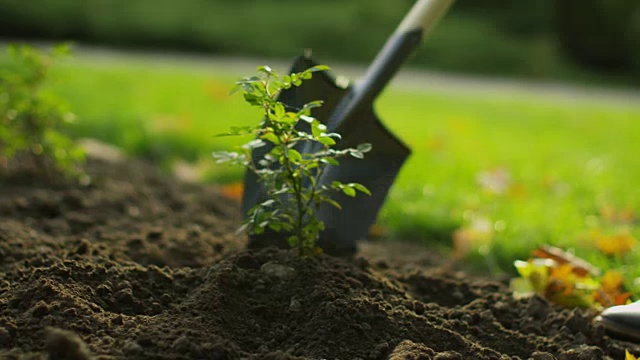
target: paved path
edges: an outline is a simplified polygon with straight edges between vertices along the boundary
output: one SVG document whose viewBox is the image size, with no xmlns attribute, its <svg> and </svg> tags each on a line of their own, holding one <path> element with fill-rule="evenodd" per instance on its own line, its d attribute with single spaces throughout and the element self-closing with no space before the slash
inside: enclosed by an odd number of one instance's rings
<svg viewBox="0 0 640 360">
<path fill-rule="evenodd" d="M 535 98 L 558 102 L 584 102 L 605 104 L 615 106 L 623 106 L 640 107 L 640 87 L 633 89 L 608 88 L 526 80 L 505 79 L 451 74 L 410 68 L 405 68 L 395 77 L 390 86 L 399 90 L 434 92 L 452 96 L 463 95 L 498 95 L 519 98 Z M 94 62 L 111 64 L 120 62 L 145 64 L 145 66 L 178 66 L 201 72 L 206 72 L 236 76 L 242 76 L 253 73 L 256 66 L 267 64 L 280 71 L 286 71 L 290 61 L 257 57 L 251 58 L 159 52 L 126 51 L 86 46 L 76 46 L 74 52 L 79 59 L 89 59 Z M 328 59 L 325 63 L 330 65 L 335 73 L 343 75 L 350 79 L 358 79 L 366 69 L 362 66 L 331 62 Z"/>
</svg>

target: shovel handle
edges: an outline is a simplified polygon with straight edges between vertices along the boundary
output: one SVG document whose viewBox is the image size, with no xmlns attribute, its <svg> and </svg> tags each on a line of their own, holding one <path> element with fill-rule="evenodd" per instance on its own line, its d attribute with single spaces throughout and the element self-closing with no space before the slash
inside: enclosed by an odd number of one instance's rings
<svg viewBox="0 0 640 360">
<path fill-rule="evenodd" d="M 358 87 L 359 102 L 373 101 L 397 72 L 402 65 L 422 42 L 453 3 L 455 0 L 418 0 L 394 32 L 390 37 L 367 70 Z"/>
<path fill-rule="evenodd" d="M 427 37 L 430 32 L 435 26 L 441 17 L 445 14 L 449 7 L 453 4 L 454 0 L 419 0 L 405 17 L 395 32 L 397 34 L 410 33 L 416 30 L 421 30 L 423 39 Z"/>
</svg>

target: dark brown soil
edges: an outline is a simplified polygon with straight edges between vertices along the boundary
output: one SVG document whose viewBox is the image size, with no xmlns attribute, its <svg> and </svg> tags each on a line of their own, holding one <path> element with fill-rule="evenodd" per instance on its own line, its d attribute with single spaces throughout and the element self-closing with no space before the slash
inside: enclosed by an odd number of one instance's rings
<svg viewBox="0 0 640 360">
<path fill-rule="evenodd" d="M 233 234 L 240 220 L 238 206 L 218 196 L 217 188 L 184 184 L 163 175 L 150 166 L 137 162 L 115 163 L 93 160 L 87 165 L 94 184 L 84 187 L 14 179 L 0 185 L 0 359 L 427 359 L 624 359 L 624 349 L 639 350 L 637 345 L 610 339 L 588 313 L 560 309 L 537 297 L 515 301 L 502 281 L 476 278 L 457 271 L 426 249 L 401 243 L 364 243 L 361 255 L 352 261 L 323 255 L 305 261 L 287 251 L 270 248 L 259 251 L 244 250 L 245 240 Z"/>
</svg>

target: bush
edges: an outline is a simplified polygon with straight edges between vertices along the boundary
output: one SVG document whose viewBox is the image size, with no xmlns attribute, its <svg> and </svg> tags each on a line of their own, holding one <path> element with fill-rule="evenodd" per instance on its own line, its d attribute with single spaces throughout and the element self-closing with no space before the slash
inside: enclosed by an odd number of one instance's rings
<svg viewBox="0 0 640 360">
<path fill-rule="evenodd" d="M 28 46 L 11 46 L 9 50 L 10 58 L 7 64 L 0 67 L 0 165 L 6 169 L 13 162 L 23 165 L 34 163 L 35 169 L 51 175 L 52 171 L 71 176 L 79 176 L 81 172 L 79 166 L 84 156 L 82 151 L 74 145 L 73 141 L 60 131 L 63 123 L 72 121 L 76 116 L 67 110 L 67 105 L 46 88 L 50 67 L 54 59 L 69 53 L 69 46 L 58 46 L 47 54 Z"/>
</svg>

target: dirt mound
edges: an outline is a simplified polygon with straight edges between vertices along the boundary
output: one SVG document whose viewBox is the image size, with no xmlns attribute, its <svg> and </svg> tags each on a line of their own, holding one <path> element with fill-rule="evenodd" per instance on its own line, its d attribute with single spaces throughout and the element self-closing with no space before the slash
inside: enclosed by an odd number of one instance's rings
<svg viewBox="0 0 640 360">
<path fill-rule="evenodd" d="M 233 234 L 240 220 L 238 205 L 219 197 L 216 187 L 189 185 L 163 175 L 149 165 L 133 161 L 113 163 L 93 160 L 87 166 L 94 183 L 87 187 L 32 181 L 13 181 L 0 184 L 0 358 L 15 359 L 200 359 L 538 359 L 624 359 L 624 349 L 639 350 L 637 346 L 608 338 L 600 325 L 592 324 L 592 315 L 578 310 L 563 310 L 538 297 L 516 301 L 501 281 L 473 277 L 454 270 L 428 251 L 405 244 L 365 243 L 361 257 L 349 261 L 325 256 L 305 260 L 279 249 L 244 250 L 245 240 Z"/>
</svg>

